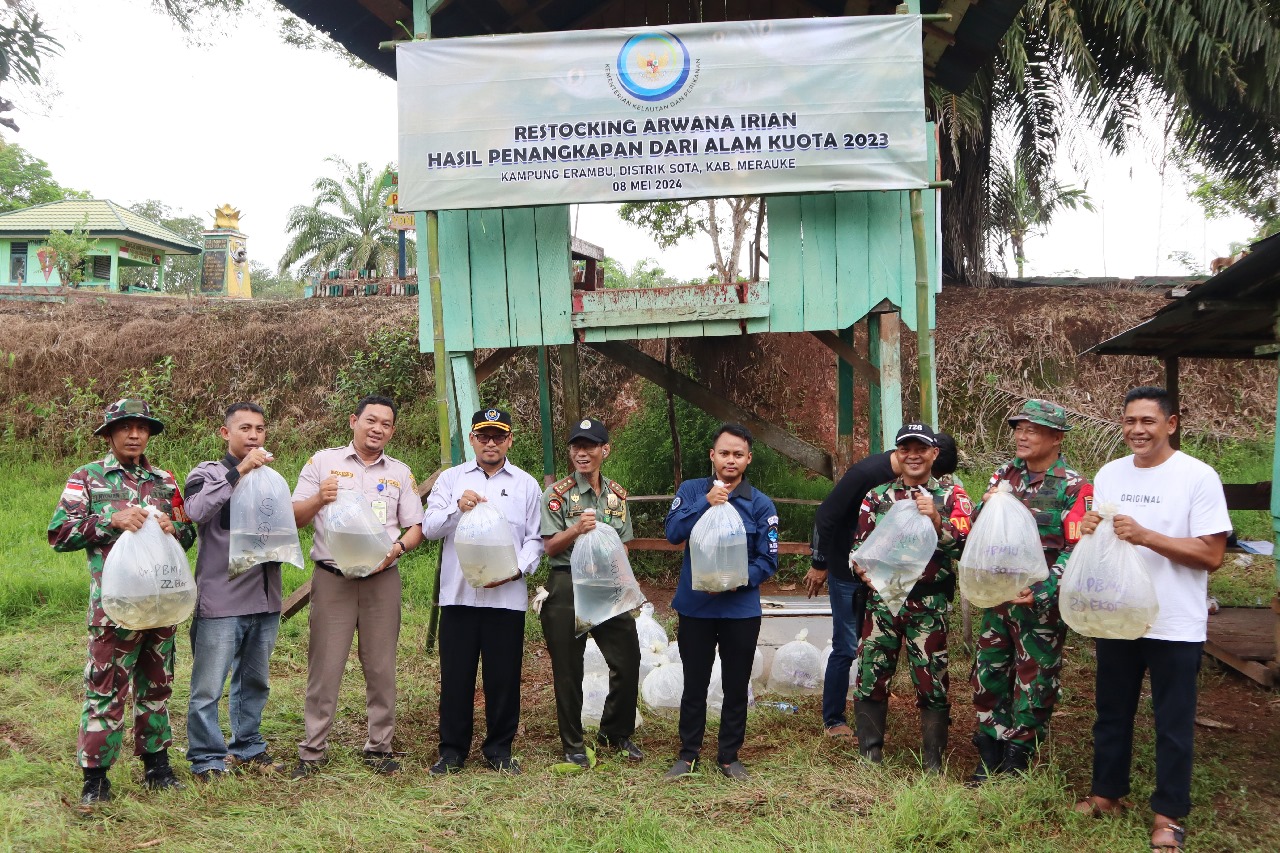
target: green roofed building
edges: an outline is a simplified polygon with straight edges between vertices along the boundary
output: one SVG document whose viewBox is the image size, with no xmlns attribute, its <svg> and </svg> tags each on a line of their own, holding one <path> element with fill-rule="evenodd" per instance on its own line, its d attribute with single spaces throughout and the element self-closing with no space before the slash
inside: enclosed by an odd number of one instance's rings
<svg viewBox="0 0 1280 853">
<path fill-rule="evenodd" d="M 163 288 L 164 259 L 166 255 L 196 255 L 201 253 L 201 247 L 165 227 L 109 200 L 69 199 L 34 206 L 0 214 L 0 296 L 26 298 L 55 293 L 62 283 L 46 244 L 51 231 L 83 228 L 95 243 L 84 264 L 84 278 L 80 286 L 83 290 L 119 291 L 121 267 L 158 267 L 157 283 Z"/>
</svg>

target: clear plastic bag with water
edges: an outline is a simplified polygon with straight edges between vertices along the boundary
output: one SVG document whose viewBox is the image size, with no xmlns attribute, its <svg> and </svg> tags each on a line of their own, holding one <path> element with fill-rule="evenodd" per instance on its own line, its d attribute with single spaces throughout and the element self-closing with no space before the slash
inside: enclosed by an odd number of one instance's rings
<svg viewBox="0 0 1280 853">
<path fill-rule="evenodd" d="M 670 715 L 678 712 L 683 692 L 683 665 L 678 662 L 659 662 L 641 684 L 641 695 L 646 706 L 655 713 L 661 715 Z"/>
<path fill-rule="evenodd" d="M 723 709 L 724 697 L 722 662 L 717 652 L 708 686 L 707 709 L 709 717 L 719 717 Z M 753 686 L 749 679 L 747 687 L 747 706 L 752 707 L 755 703 L 755 694 Z"/>
<path fill-rule="evenodd" d="M 593 673 L 586 673 L 583 678 L 582 685 L 582 708 L 580 717 L 582 725 L 586 728 L 599 728 L 609 688 L 608 678 L 607 674 Z"/>
<path fill-rule="evenodd" d="M 665 662 L 669 660 L 666 656 L 666 646 L 662 646 L 657 643 L 653 643 L 646 647 L 642 642 L 640 649 L 639 677 L 641 681 L 657 666 L 659 661 Z"/>
<path fill-rule="evenodd" d="M 482 588 L 491 583 L 512 578 L 518 570 L 517 554 L 508 523 L 504 515 L 486 500 L 463 513 L 455 529 L 454 545 L 464 579 L 473 588 Z"/>
<path fill-rule="evenodd" d="M 140 530 L 124 532 L 112 547 L 105 560 L 101 576 L 101 605 L 108 618 L 117 625 L 128 630 L 143 630 L 176 625 L 187 619 L 193 611 L 197 600 L 196 588 L 186 555 L 177 539 L 163 531 L 157 519 L 160 514 L 155 508 L 147 507 L 148 516 Z"/>
<path fill-rule="evenodd" d="M 773 657 L 767 688 L 769 692 L 785 695 L 814 694 L 820 691 L 821 651 L 807 640 L 808 630 L 800 630 L 794 640 L 779 648 Z"/>
<path fill-rule="evenodd" d="M 240 478 L 230 498 L 230 527 L 228 577 L 234 579 L 258 564 L 269 562 L 288 563 L 304 569 L 303 557 L 293 513 L 290 489 L 282 475 L 267 466 L 261 466 Z"/>
<path fill-rule="evenodd" d="M 356 578 L 370 576 L 386 557 L 393 543 L 392 538 L 378 521 L 368 501 L 353 489 L 339 489 L 336 499 L 321 510 L 323 518 L 323 541 L 333 560 L 344 576 Z"/>
<path fill-rule="evenodd" d="M 722 592 L 734 590 L 749 583 L 746 527 L 736 509 L 727 500 L 725 503 L 710 507 L 695 524 L 688 541 L 690 560 L 692 589 L 707 592 Z M 716 481 L 716 485 L 723 486 L 722 481 Z"/>
<path fill-rule="evenodd" d="M 599 524 L 589 532 L 579 537 L 574 544 L 570 559 L 577 633 L 581 635 L 597 625 L 641 606 L 645 600 L 630 566 L 626 548 L 616 531 L 609 525 Z"/>
<path fill-rule="evenodd" d="M 1037 525 L 1033 516 L 1026 506 L 1014 496 L 1011 485 L 1001 480 L 994 495 L 984 503 L 980 514 L 967 538 L 959 564 L 959 581 L 961 593 L 971 604 L 981 607 L 994 607 L 1016 598 L 1022 590 L 1047 578 L 1049 574 Z"/>
<path fill-rule="evenodd" d="M 658 643 L 664 649 L 668 644 L 668 637 L 666 631 L 653 615 L 654 608 L 651 602 L 645 602 L 640 609 L 640 614 L 635 621 L 640 645 L 642 649 Z"/>
<path fill-rule="evenodd" d="M 1112 504 L 1103 504 L 1097 509 L 1102 519 L 1094 533 L 1082 537 L 1076 545 L 1065 566 L 1059 589 L 1059 605 L 1062 616 L 1067 625 L 1082 635 L 1099 638 L 1131 640 L 1143 637 L 1158 617 L 1159 605 L 1155 587 L 1135 546 L 1118 538 L 1115 533 L 1113 519 L 1118 509 Z"/>
<path fill-rule="evenodd" d="M 895 502 L 861 546 L 852 554 L 852 560 L 865 571 L 872 585 L 891 614 L 897 616 L 916 582 L 922 575 L 937 548 L 938 536 L 929 518 L 920 512 L 914 500 L 908 497 Z"/>
<path fill-rule="evenodd" d="M 584 654 L 584 674 L 595 673 L 608 675 L 608 667 L 603 655 L 594 638 L 588 638 L 585 645 Z"/>
</svg>

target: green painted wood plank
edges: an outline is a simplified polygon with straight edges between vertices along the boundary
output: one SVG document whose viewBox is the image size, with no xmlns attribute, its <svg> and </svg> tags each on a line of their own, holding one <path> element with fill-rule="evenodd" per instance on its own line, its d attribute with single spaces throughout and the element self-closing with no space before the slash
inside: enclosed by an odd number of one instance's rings
<svg viewBox="0 0 1280 853">
<path fill-rule="evenodd" d="M 872 454 L 883 453 L 883 416 L 880 385 L 878 381 L 868 387 L 868 429 L 869 449 Z M 868 314 L 866 318 L 868 349 L 868 361 L 879 374 L 882 363 L 881 354 L 881 314 Z"/>
<path fill-rule="evenodd" d="M 634 318 L 629 324 L 609 325 L 604 327 L 604 340 L 609 341 L 632 340 L 636 339 L 637 331 Z M 611 312 L 625 313 L 635 311 L 638 306 L 637 297 L 634 291 L 628 290 L 615 291 L 611 307 Z M 647 318 L 652 323 L 652 316 Z"/>
<path fill-rule="evenodd" d="M 503 221 L 507 283 L 507 302 L 512 341 L 513 345 L 540 345 L 542 340 L 537 237 L 535 223 L 535 211 L 531 208 L 515 208 L 503 210 Z"/>
<path fill-rule="evenodd" d="M 569 344 L 574 340 L 570 320 L 572 297 L 569 206 L 564 205 L 534 207 L 541 318 L 542 344 L 547 345 Z"/>
<path fill-rule="evenodd" d="M 913 333 L 916 328 L 915 297 L 915 284 L 916 272 L 915 249 L 910 216 L 910 193 L 906 191 L 897 193 L 900 200 L 900 214 L 903 227 L 900 241 L 899 258 L 899 267 L 901 271 L 899 285 L 902 302 L 897 304 L 905 306 L 900 315 L 904 326 Z"/>
<path fill-rule="evenodd" d="M 835 194 L 831 193 L 805 195 L 802 202 L 802 215 L 804 231 L 804 309 L 806 330 L 831 330 L 836 328 L 837 315 Z"/>
<path fill-rule="evenodd" d="M 861 192 L 836 193 L 836 322 L 839 327 L 846 328 L 863 318 L 870 309 L 869 298 L 869 271 L 867 193 Z"/>
<path fill-rule="evenodd" d="M 449 355 L 456 409 L 462 421 L 470 418 L 482 406 L 474 368 L 473 353 L 467 352 L 451 352 Z M 467 430 L 461 430 L 463 451 L 466 459 L 474 459 L 474 451 L 466 437 Z"/>
<path fill-rule="evenodd" d="M 770 300 L 770 284 L 768 280 L 758 281 L 747 285 L 747 301 L 768 304 Z M 746 322 L 746 333 L 751 334 L 763 333 L 769 331 L 769 318 L 749 318 Z"/>
<path fill-rule="evenodd" d="M 457 352 L 473 349 L 471 276 L 468 216 L 467 211 L 441 211 L 438 215 L 438 238 L 440 250 L 440 263 L 442 310 L 444 318 L 446 347 Z M 429 281 L 427 288 L 420 287 L 420 302 L 425 298 L 429 306 Z M 421 271 L 427 268 L 420 262 L 420 283 L 423 278 Z M 424 219 L 426 214 L 417 214 Z"/>
<path fill-rule="evenodd" d="M 801 248 L 801 208 L 800 197 L 795 195 L 770 196 L 767 207 L 769 272 L 771 286 L 771 310 L 769 328 L 771 332 L 795 332 L 804 330 L 802 253 Z"/>
<path fill-rule="evenodd" d="M 503 221 L 503 209 L 482 209 L 468 211 L 472 291 L 472 305 L 474 348 L 512 346 L 512 338 L 509 318 Z"/>
<path fill-rule="evenodd" d="M 631 327 L 633 339 L 636 333 L 634 327 L 642 323 L 651 323 L 665 318 L 669 324 L 688 322 L 723 321 L 728 320 L 735 321 L 750 318 L 769 316 L 769 305 L 737 303 L 698 306 L 651 308 L 620 308 L 597 314 L 578 314 L 573 317 L 574 328 Z"/>
<path fill-rule="evenodd" d="M 426 353 L 434 351 L 434 325 L 428 276 L 426 212 L 417 212 L 415 216 L 416 236 L 416 244 L 419 249 L 419 281 L 423 284 L 418 288 L 419 352 Z M 0 243 L 0 270 L 7 270 L 9 266 L 7 256 L 7 243 Z M 325 285 L 323 281 L 315 287 L 318 290 Z"/>
<path fill-rule="evenodd" d="M 901 314 L 889 313 L 880 316 L 880 352 L 881 392 L 880 396 L 881 410 L 882 447 L 892 448 L 897 431 L 903 423 L 903 391 L 901 345 Z"/>
<path fill-rule="evenodd" d="M 873 307 L 885 298 L 900 309 L 903 305 L 902 276 L 907 273 L 903 270 L 902 259 L 904 248 L 910 249 L 910 231 L 909 210 L 905 203 L 903 192 L 871 192 L 867 194 L 868 237 L 867 241 L 869 286 L 867 292 L 868 304 Z"/>
</svg>

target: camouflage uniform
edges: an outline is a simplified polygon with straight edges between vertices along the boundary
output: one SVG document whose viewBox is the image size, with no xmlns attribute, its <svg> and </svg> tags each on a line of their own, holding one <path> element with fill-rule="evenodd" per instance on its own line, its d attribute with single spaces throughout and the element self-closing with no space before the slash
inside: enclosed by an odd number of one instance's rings
<svg viewBox="0 0 1280 853">
<path fill-rule="evenodd" d="M 888 697 L 888 684 L 896 669 L 898 657 L 905 639 L 918 708 L 932 710 L 948 709 L 947 607 L 954 588 L 953 561 L 959 558 L 971 510 L 970 501 L 959 486 L 943 486 L 932 477 L 923 487 L 931 494 L 942 520 L 937 549 L 896 618 L 891 614 L 877 593 L 869 592 L 861 636 L 854 696 L 859 701 L 885 702 Z M 908 488 L 900 478 L 868 493 L 862 504 L 852 558 L 856 562 L 856 552 L 896 500 L 914 500 L 914 487 Z"/>
<path fill-rule="evenodd" d="M 1018 742 L 1033 751 L 1046 734 L 1049 719 L 1060 692 L 1060 674 L 1066 629 L 1058 608 L 1058 583 L 1070 553 L 1080 536 L 1079 523 L 1092 502 L 1092 485 L 1060 456 L 1043 475 L 1029 472 L 1023 460 L 1015 459 L 998 468 L 989 481 L 989 490 L 1004 480 L 1035 517 L 1051 576 L 1032 586 L 1033 605 L 1004 604 L 984 611 L 971 678 L 980 733 L 1002 742 Z M 1045 416 L 1031 420 L 1053 428 L 1067 427 L 1064 409 L 1032 400 L 1027 408 L 1049 407 Z"/>
<path fill-rule="evenodd" d="M 184 550 L 195 542 L 196 526 L 186 517 L 176 479 L 171 473 L 151 466 L 144 456 L 135 467 L 124 467 L 110 451 L 103 459 L 78 468 L 69 479 L 48 528 L 48 541 L 57 552 L 86 550 L 90 577 L 88 661 L 84 673 L 86 697 L 79 730 L 77 761 L 82 768 L 108 767 L 116 760 L 122 745 L 125 703 L 131 687 L 134 695 L 134 753 L 139 756 L 167 749 L 172 740 L 167 706 L 173 677 L 175 626 L 133 632 L 116 626 L 101 608 L 101 575 L 105 559 L 122 531 L 108 526 L 112 513 L 130 506 L 153 507 L 170 516 Z"/>
</svg>

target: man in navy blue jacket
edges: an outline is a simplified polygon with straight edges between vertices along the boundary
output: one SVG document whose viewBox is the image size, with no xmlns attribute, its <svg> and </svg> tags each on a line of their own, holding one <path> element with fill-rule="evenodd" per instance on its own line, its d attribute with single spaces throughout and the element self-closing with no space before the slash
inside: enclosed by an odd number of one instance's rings
<svg viewBox="0 0 1280 853">
<path fill-rule="evenodd" d="M 693 590 L 689 548 L 684 551 L 680 578 L 672 606 L 679 614 L 678 635 L 685 680 L 679 720 L 680 756 L 664 778 L 677 779 L 693 773 L 701 750 L 706 724 L 706 698 L 718 644 L 724 696 L 718 739 L 717 767 L 727 777 L 741 780 L 749 777 L 737 755 L 744 741 L 750 673 L 761 622 L 760 585 L 778 569 L 778 516 L 771 500 L 748 483 L 744 476 L 752 458 L 752 435 L 744 426 L 724 423 L 714 435 L 710 458 L 716 477 L 688 480 L 680 485 L 666 519 L 666 538 L 673 544 L 685 544 L 701 516 L 713 506 L 728 502 L 739 513 L 747 534 L 748 584 L 720 594 Z"/>
</svg>

